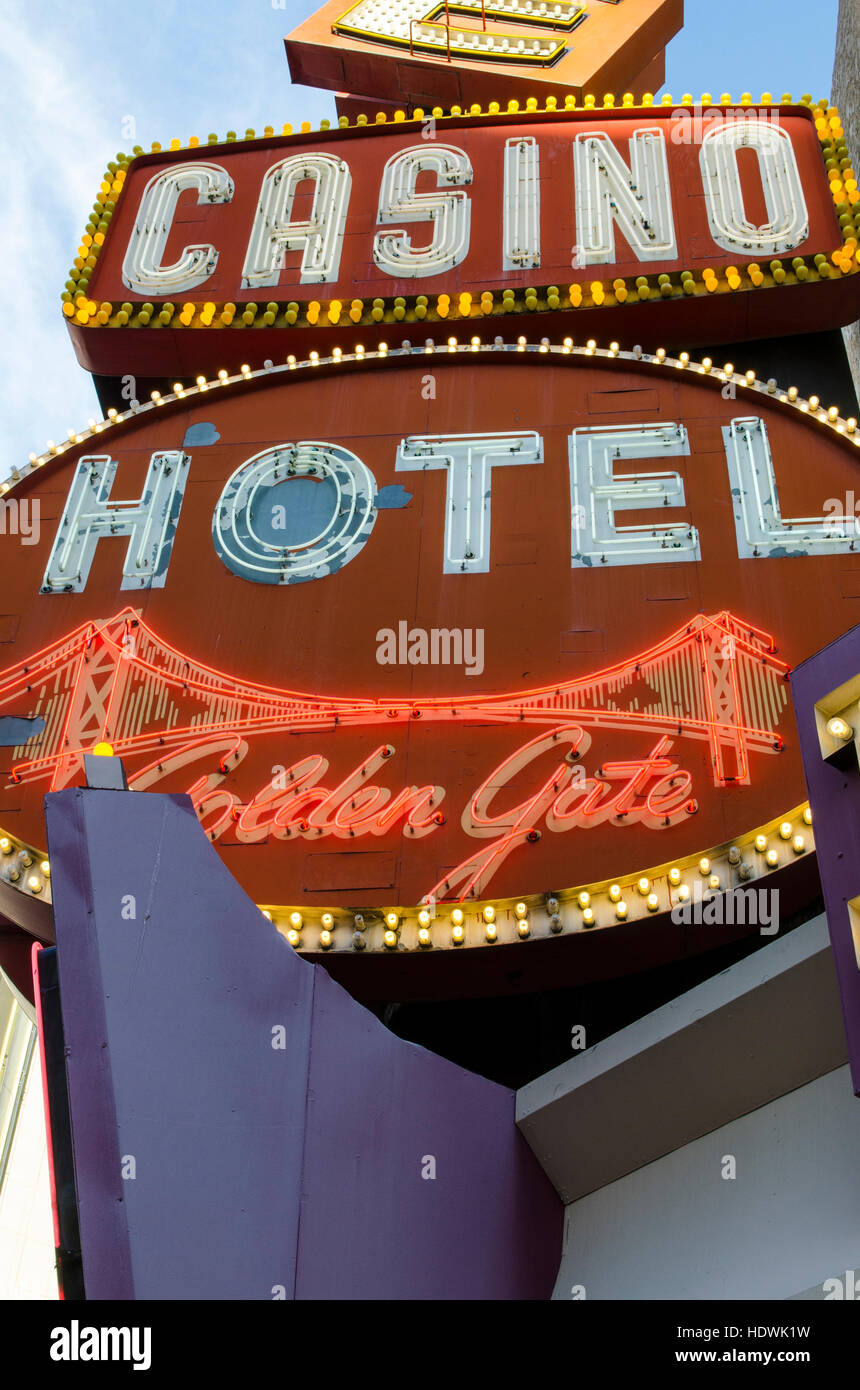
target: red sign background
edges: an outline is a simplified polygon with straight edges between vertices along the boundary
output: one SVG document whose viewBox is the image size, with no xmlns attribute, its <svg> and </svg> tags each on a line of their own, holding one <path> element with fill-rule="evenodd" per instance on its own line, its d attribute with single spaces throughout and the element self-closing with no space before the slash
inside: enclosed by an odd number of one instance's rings
<svg viewBox="0 0 860 1390">
<path fill-rule="evenodd" d="M 390 705 L 519 693 L 562 684 L 638 656 L 703 615 L 728 614 L 775 637 L 774 663 L 794 665 L 860 619 L 860 554 L 738 560 L 728 474 L 720 429 L 738 415 L 760 415 L 767 423 L 783 517 L 822 515 L 827 498 L 843 498 L 857 487 L 852 444 L 759 392 L 730 401 L 691 373 L 575 358 L 438 356 L 292 374 L 220 389 L 160 409 L 75 448 L 21 485 L 16 494 L 40 499 L 42 532 L 38 545 L 21 546 L 7 573 L 2 664 L 6 671 L 85 624 L 133 606 L 153 633 L 196 666 L 207 666 L 245 684 Z M 386 740 L 395 751 L 373 781 L 391 788 L 440 784 L 445 823 L 412 840 L 397 826 L 382 836 L 345 840 L 307 836 L 239 844 L 231 829 L 216 842 L 231 870 L 258 902 L 413 903 L 485 843 L 464 833 L 460 816 L 483 781 L 543 729 L 515 718 L 495 723 L 484 714 L 447 723 L 406 718 L 298 732 L 295 725 L 249 738 L 247 755 L 218 782 L 245 804 L 272 780 L 273 770 L 322 753 L 331 765 L 320 781 L 332 788 Z M 212 513 L 227 478 L 244 460 L 270 446 L 303 439 L 327 440 L 353 450 L 374 473 L 379 489 L 398 484 L 411 494 L 407 506 L 382 509 L 364 549 L 335 575 L 290 587 L 258 586 L 229 573 L 212 548 Z M 666 829 L 625 822 L 542 834 L 539 843 L 519 845 L 501 862 L 487 892 L 498 897 L 594 882 L 719 845 L 804 800 L 804 788 L 790 705 L 777 719 L 785 751 L 751 750 L 749 786 L 715 787 L 708 742 L 673 737 L 670 755 L 690 774 L 698 811 Z M 701 562 L 571 570 L 568 440 L 571 429 L 628 422 L 681 422 L 688 429 L 691 455 L 670 460 L 685 482 L 686 508 L 624 514 L 623 524 L 691 520 L 701 533 Z M 192 460 L 165 589 L 120 590 L 125 538 L 100 540 L 84 594 L 45 595 L 38 592 L 77 456 L 108 452 L 119 462 L 114 500 L 138 497 L 152 452 L 182 448 L 188 427 L 204 421 L 215 427 L 216 443 L 185 445 Z M 445 480 L 442 472 L 394 472 L 396 447 L 407 435 L 538 430 L 544 439 L 544 464 L 493 470 L 491 564 L 487 574 L 442 574 Z M 485 671 L 471 679 L 451 666 L 379 665 L 377 632 L 403 621 L 417 628 L 483 628 Z M 657 741 L 654 732 L 632 720 L 628 728 L 588 725 L 593 742 L 584 760 L 589 775 L 614 760 L 643 760 Z M 42 797 L 48 782 L 25 778 L 2 789 L 0 819 L 22 837 L 42 843 Z M 532 797 L 553 763 L 546 755 L 505 781 L 494 810 Z M 154 782 L 158 790 L 185 790 L 202 774 L 219 773 L 217 755 Z M 127 756 L 130 776 L 158 755 Z M 435 375 L 436 399 L 422 393 L 428 371 Z M 38 713 L 24 696 L 12 714 Z M 641 462 L 635 471 L 657 471 L 665 464 Z M 125 730 L 110 729 L 120 748 Z M 579 722 L 575 710 L 557 723 Z"/>
<path fill-rule="evenodd" d="M 699 163 L 699 143 L 674 143 L 671 130 L 693 129 L 691 114 L 686 128 L 669 112 L 658 109 L 609 118 L 590 112 L 575 112 L 533 122 L 525 116 L 499 117 L 489 126 L 453 120 L 438 123 L 436 140 L 465 150 L 474 168 L 474 181 L 466 189 L 473 205 L 469 255 L 453 271 L 424 279 L 393 279 L 374 264 L 372 251 L 382 170 L 396 152 L 422 143 L 420 128 L 324 133 L 223 147 L 207 146 L 166 155 L 142 156 L 133 163 L 89 288 L 95 301 L 144 301 L 148 296 L 131 293 L 122 282 L 122 264 L 145 184 L 158 172 L 196 159 L 221 163 L 235 184 L 230 203 L 198 204 L 196 192 L 182 193 L 162 263 L 174 262 L 187 244 L 210 243 L 220 252 L 215 272 L 192 294 L 195 300 L 244 302 L 295 297 L 302 300 L 449 293 L 552 283 L 564 284 L 738 262 L 761 260 L 761 254 L 729 254 L 710 237 Z M 574 200 L 573 137 L 587 130 L 608 133 L 624 158 L 630 160 L 628 142 L 634 131 L 657 125 L 664 129 L 679 255 L 674 260 L 642 263 L 631 254 L 620 230 L 616 234 L 618 262 L 582 267 L 572 263 L 576 232 Z M 241 288 L 242 269 L 264 174 L 284 155 L 333 149 L 349 164 L 353 182 L 338 280 L 320 285 L 298 283 L 301 252 L 287 252 L 279 286 L 253 290 Z M 516 135 L 531 136 L 540 146 L 542 262 L 538 270 L 502 270 L 503 157 L 506 140 Z M 841 242 L 815 128 L 808 114 L 780 113 L 780 123 L 792 138 L 809 212 L 809 237 L 791 255 L 837 247 Z M 741 151 L 739 163 L 748 217 L 761 224 L 768 220 L 755 153 Z M 297 199 L 294 220 L 308 216 L 311 198 Z M 436 188 L 435 177 L 419 175 L 419 192 Z M 410 228 L 417 245 L 423 240 L 420 224 Z"/>
</svg>

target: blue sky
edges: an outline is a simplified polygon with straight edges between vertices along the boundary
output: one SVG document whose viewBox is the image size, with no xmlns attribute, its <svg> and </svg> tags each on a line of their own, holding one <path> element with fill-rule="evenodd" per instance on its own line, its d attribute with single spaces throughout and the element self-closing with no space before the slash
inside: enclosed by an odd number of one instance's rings
<svg viewBox="0 0 860 1390">
<path fill-rule="evenodd" d="M 188 136 L 309 120 L 314 125 L 334 111 L 328 94 L 290 85 L 282 37 L 317 7 L 316 0 L 146 0 L 80 0 L 72 6 L 44 0 L 4 0 L 0 23 L 0 46 L 5 58 L 4 82 L 0 85 L 0 128 L 3 132 L 5 196 L 0 207 L 0 242 L 8 283 L 0 351 L 5 460 L 7 468 L 100 413 L 88 375 L 77 365 L 60 311 L 59 296 L 106 163 L 117 151 Z M 668 48 L 666 92 L 681 94 L 760 92 L 829 94 L 838 0 L 819 0 L 814 9 L 796 0 L 687 0 L 685 28 Z M 122 135 L 130 116 L 137 127 L 133 140 Z"/>
</svg>

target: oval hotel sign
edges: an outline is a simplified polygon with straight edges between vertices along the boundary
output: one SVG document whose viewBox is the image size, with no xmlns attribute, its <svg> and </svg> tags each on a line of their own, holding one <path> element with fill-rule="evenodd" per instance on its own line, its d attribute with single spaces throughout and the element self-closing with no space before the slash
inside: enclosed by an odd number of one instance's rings
<svg viewBox="0 0 860 1390">
<path fill-rule="evenodd" d="M 406 916 L 417 948 L 463 941 L 465 903 L 493 939 L 497 909 L 523 937 L 539 904 L 554 925 L 601 926 L 672 907 L 699 873 L 751 876 L 794 863 L 812 847 L 787 671 L 858 619 L 860 564 L 851 498 L 856 488 L 856 424 L 816 401 L 710 363 L 562 344 L 451 343 L 438 347 L 379 348 L 203 381 L 109 419 L 30 462 L 2 498 L 23 542 L 6 580 L 0 715 L 42 719 L 43 729 L 9 754 L 0 800 L 4 844 L 44 845 L 42 795 L 82 780 L 82 754 L 105 742 L 123 759 L 131 788 L 189 793 L 210 838 L 247 891 L 300 939 L 310 911 L 327 947 L 360 906 L 380 915 L 380 946 L 402 945 Z M 445 913 L 445 941 L 431 936 L 440 911 Z"/>
</svg>

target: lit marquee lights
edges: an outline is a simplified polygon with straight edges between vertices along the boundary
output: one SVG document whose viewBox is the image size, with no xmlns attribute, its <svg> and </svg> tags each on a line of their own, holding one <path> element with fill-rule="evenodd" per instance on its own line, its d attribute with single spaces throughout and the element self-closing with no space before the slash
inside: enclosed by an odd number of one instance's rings
<svg viewBox="0 0 860 1390">
<path fill-rule="evenodd" d="M 591 884 L 588 889 L 572 888 L 557 896 L 536 896 L 515 902 L 508 900 L 476 901 L 450 908 L 450 945 L 454 947 L 492 942 L 526 942 L 565 930 L 563 916 L 567 903 L 579 906 L 582 928 L 609 927 L 620 920 L 642 920 L 659 911 L 701 896 L 701 856 L 694 855 L 668 869 L 664 865 L 622 881 Z M 431 918 L 426 907 L 402 907 L 384 914 L 376 909 L 338 920 L 331 911 L 312 907 L 296 908 L 269 906 L 260 909 L 297 949 L 302 947 L 302 928 L 318 922 L 320 950 L 401 949 L 422 951 L 433 945 L 429 929 Z M 710 892 L 738 887 L 781 866 L 778 851 L 767 848 L 771 834 L 781 839 L 784 828 L 799 819 L 806 828 L 812 821 L 808 806 L 796 808 L 757 833 L 752 831 L 733 845 L 712 850 L 708 856 L 710 868 L 720 867 L 726 878 L 712 872 L 707 885 Z M 41 852 L 9 835 L 0 835 L 0 876 L 19 892 L 50 901 L 50 865 Z M 814 851 L 805 834 L 793 834 L 790 847 L 794 856 Z M 760 868 L 755 869 L 743 857 L 743 850 L 758 850 Z M 665 904 L 656 889 L 665 882 Z M 644 898 L 641 889 L 646 881 L 651 890 Z M 39 872 L 26 873 L 39 860 Z M 726 920 L 743 922 L 744 918 L 731 916 Z"/>
<path fill-rule="evenodd" d="M 834 738 L 842 742 L 846 742 L 854 737 L 854 729 L 847 721 L 840 716 L 834 716 L 827 721 L 826 726 L 827 732 Z"/>
<path fill-rule="evenodd" d="M 234 189 L 233 181 L 220 165 L 195 162 L 176 166 L 154 176 L 144 189 L 124 260 L 122 274 L 126 287 L 139 294 L 174 294 L 187 293 L 207 280 L 216 269 L 219 253 L 213 245 L 187 246 L 177 262 L 165 267 L 161 265 L 180 195 L 189 190 L 197 190 L 198 202 L 221 203 L 232 201 Z"/>
<path fill-rule="evenodd" d="M 544 34 L 534 35 L 524 32 L 506 34 L 458 25 L 456 18 L 460 16 L 473 20 L 513 21 L 524 26 L 539 26 L 543 29 L 572 30 L 586 15 L 586 6 L 579 0 L 466 0 L 451 0 L 447 6 L 443 0 L 359 0 L 334 23 L 333 29 L 336 34 L 452 57 L 543 65 L 552 64 L 563 55 L 567 47 L 562 39 Z"/>
<path fill-rule="evenodd" d="M 528 264 L 503 265 L 505 249 L 519 251 L 515 225 L 534 225 L 541 217 L 541 199 L 550 196 L 550 185 L 528 177 L 517 185 L 517 197 L 511 202 L 508 178 L 504 196 L 499 188 L 499 221 L 505 229 L 499 242 L 497 266 L 486 266 L 484 243 L 472 247 L 477 281 L 487 284 L 487 271 L 492 269 L 497 293 L 482 291 L 480 312 L 500 316 L 537 308 L 551 312 L 605 306 L 611 310 L 641 300 L 683 301 L 688 295 L 702 300 L 711 295 L 855 277 L 860 269 L 857 258 L 860 227 L 859 194 L 838 115 L 826 100 L 813 104 L 809 98 L 800 98 L 799 105 L 808 109 L 826 167 L 838 227 L 833 227 L 836 250 L 811 202 L 808 209 L 798 169 L 805 184 L 822 173 L 799 161 L 806 146 L 802 116 L 791 113 L 785 130 L 778 117 L 791 100 L 787 94 L 764 121 L 754 109 L 725 112 L 731 96 L 723 94 L 712 120 L 693 120 L 691 138 L 701 146 L 698 184 L 702 191 L 702 235 L 715 237 L 715 248 L 736 253 L 737 265 L 701 268 L 700 259 L 690 268 L 675 267 L 659 276 L 635 275 L 538 288 L 518 286 L 502 290 L 505 275 Z M 64 310 L 72 329 L 104 327 L 206 328 L 318 326 L 326 331 L 347 316 L 355 323 L 476 316 L 477 302 L 459 282 L 435 300 L 394 298 L 342 299 L 236 304 L 228 296 L 241 290 L 242 251 L 224 243 L 219 264 L 217 246 L 186 247 L 176 266 L 163 268 L 159 262 L 172 228 L 176 196 L 184 176 L 202 179 L 201 202 L 231 201 L 229 175 L 220 167 L 179 156 L 184 142 L 172 140 L 169 154 L 183 161 L 153 179 L 140 194 L 148 170 L 132 166 L 130 180 L 125 179 L 131 156 L 119 155 L 106 173 L 63 292 Z M 360 238 L 341 237 L 348 171 L 344 161 L 343 197 L 327 212 L 318 182 L 314 200 L 316 225 L 289 222 L 289 209 L 276 210 L 272 227 L 266 227 L 262 191 L 252 234 L 256 250 L 245 258 L 254 284 L 277 286 L 272 276 L 288 245 L 303 249 L 300 281 L 318 279 L 329 262 L 319 249 L 322 242 L 332 251 L 329 274 L 353 281 L 357 266 L 340 267 L 341 245 L 356 248 Z M 570 190 L 593 221 L 598 246 L 629 218 L 638 218 L 650 189 L 641 194 L 635 174 L 617 150 L 620 199 L 597 192 L 611 173 L 598 167 L 591 171 L 597 183 L 591 192 Z M 473 105 L 466 113 L 454 106 L 449 115 L 434 107 L 433 118 L 458 130 L 488 127 L 489 142 L 473 155 L 484 198 L 487 185 L 482 162 L 494 146 L 517 140 L 527 163 L 532 162 L 522 143 L 536 138 L 532 133 L 513 138 L 505 126 L 494 130 L 502 103 L 492 101 L 486 111 Z M 585 99 L 585 112 L 604 110 L 601 120 L 615 121 L 618 110 L 640 112 L 649 125 L 633 131 L 636 138 L 660 127 L 674 129 L 678 122 L 669 97 L 658 108 L 648 94 L 637 103 L 629 92 L 620 100 L 608 93 L 601 102 L 592 96 Z M 736 156 L 745 146 L 757 154 L 758 176 L 767 208 L 766 221 L 758 227 L 747 218 Z M 124 249 L 113 250 L 117 224 L 111 222 L 118 197 L 138 199 L 138 214 Z M 523 119 L 545 125 L 549 134 L 561 115 L 558 99 L 552 95 L 543 102 L 531 97 L 525 104 Z M 222 300 L 175 304 L 164 299 L 186 294 L 217 268 Z M 375 124 L 401 128 L 408 139 L 425 113 L 417 110 L 413 118 L 402 111 L 376 113 Z M 542 261 L 556 263 L 559 253 L 555 229 L 547 224 L 544 210 Z M 656 235 L 654 219 L 646 213 L 637 230 L 645 259 Z M 811 226 L 818 237 L 819 251 L 791 257 Z M 590 256 L 602 257 L 606 252 L 585 245 L 591 232 L 581 237 L 576 264 L 588 265 Z M 120 302 L 117 281 L 140 295 L 150 294 L 156 302 Z M 110 282 L 92 297 L 90 286 L 102 279 L 102 261 L 107 250 Z M 303 169 L 312 161 L 331 159 L 327 150 L 296 155 Z M 369 123 L 366 115 L 360 115 L 342 150 L 351 155 L 350 139 Z M 278 179 L 278 172 L 293 156 L 287 156 L 264 175 L 263 186 Z M 775 246 L 783 257 L 761 264 L 747 262 L 749 255 L 773 256 Z M 547 5 L 545 24 L 559 25 L 558 6 Z M 372 232 L 358 256 L 365 272 L 372 244 Z M 505 149 L 492 159 L 494 171 L 505 169 Z M 768 305 L 752 312 L 768 317 L 774 296 L 767 295 Z M 217 243 L 221 220 L 212 218 L 212 241 Z M 670 171 L 678 184 L 672 145 L 668 150 Z M 304 141 L 311 129 L 306 121 L 294 137 Z M 202 154 L 197 137 L 191 137 L 186 148 Z M 851 434 L 857 425 L 839 421 L 837 427 Z M 363 178 L 360 158 L 354 161 L 356 180 Z M 293 138 L 293 126 L 283 126 L 283 138 Z M 577 103 L 567 96 L 563 109 L 573 110 Z M 275 132 L 268 126 L 260 140 L 270 140 Z M 712 96 L 704 93 L 701 105 L 711 107 Z M 605 144 L 606 130 L 591 133 Z M 351 125 L 345 116 L 338 122 L 343 131 Z M 508 112 L 519 111 L 518 102 L 508 102 Z M 245 131 L 245 142 L 256 139 L 254 131 Z M 772 103 L 770 94 L 762 94 L 762 106 Z M 120 258 L 124 253 L 126 274 L 120 274 Z M 539 4 L 533 11 L 537 22 L 543 12 Z M 836 305 L 836 297 L 828 290 L 828 304 Z M 740 106 L 750 108 L 751 100 L 745 95 Z M 229 167 L 239 178 L 240 162 Z M 681 102 L 686 109 L 693 99 L 684 97 Z M 102 351 L 94 341 L 87 351 Z M 685 244 L 684 256 L 689 259 L 691 248 Z M 408 272 L 398 268 L 393 279 Z"/>
</svg>

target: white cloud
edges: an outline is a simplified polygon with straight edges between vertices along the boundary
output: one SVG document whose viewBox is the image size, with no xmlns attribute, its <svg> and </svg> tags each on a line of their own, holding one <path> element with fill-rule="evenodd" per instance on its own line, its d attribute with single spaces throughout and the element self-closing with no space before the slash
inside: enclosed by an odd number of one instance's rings
<svg viewBox="0 0 860 1390">
<path fill-rule="evenodd" d="M 107 162 L 120 150 L 180 136 L 247 128 L 333 115 L 330 95 L 290 86 L 282 37 L 318 5 L 312 0 L 290 0 L 285 10 L 261 0 L 216 4 L 203 0 L 179 6 L 167 0 L 146 4 L 105 0 L 60 7 L 55 0 L 6 0 L 0 19 L 0 49 L 4 54 L 4 80 L 0 88 L 0 127 L 4 132 L 4 197 L 0 203 L 0 249 L 7 272 L 7 295 L 0 353 L 3 442 L 2 476 L 51 438 L 59 440 L 100 412 L 89 375 L 78 365 L 61 312 L 60 296 Z M 125 115 L 135 116 L 136 138 L 124 138 L 122 122 Z"/>
<path fill-rule="evenodd" d="M 89 81 L 74 53 L 78 47 L 72 36 L 40 23 L 38 12 L 16 4 L 5 8 L 0 21 L 0 48 L 5 54 L 4 84 L 0 90 L 0 119 L 5 134 L 4 197 L 0 205 L 0 247 L 7 270 L 7 293 L 0 353 L 2 375 L 4 474 L 32 449 L 41 450 L 47 437 L 59 438 L 98 411 L 91 380 L 77 365 L 62 319 L 59 297 L 106 162 L 117 150 L 89 98 Z"/>
</svg>

